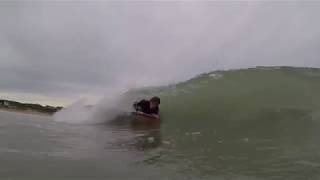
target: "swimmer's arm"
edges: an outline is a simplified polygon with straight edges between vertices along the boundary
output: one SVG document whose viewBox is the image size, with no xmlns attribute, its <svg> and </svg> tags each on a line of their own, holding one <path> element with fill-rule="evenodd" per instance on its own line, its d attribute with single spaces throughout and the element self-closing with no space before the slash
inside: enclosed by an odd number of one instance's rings
<svg viewBox="0 0 320 180">
<path fill-rule="evenodd" d="M 143 112 L 139 111 L 135 112 L 136 114 L 141 115 L 142 115 L 152 118 L 160 119 L 160 116 L 157 114 L 147 114 Z"/>
<path fill-rule="evenodd" d="M 150 116 L 154 117 L 152 118 L 160 119 L 160 116 L 157 114 L 151 114 Z"/>
</svg>

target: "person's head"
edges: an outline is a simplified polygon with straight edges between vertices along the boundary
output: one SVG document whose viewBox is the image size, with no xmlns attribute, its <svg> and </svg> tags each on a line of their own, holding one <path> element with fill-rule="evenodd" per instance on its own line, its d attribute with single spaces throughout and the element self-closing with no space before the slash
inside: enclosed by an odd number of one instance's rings
<svg viewBox="0 0 320 180">
<path fill-rule="evenodd" d="M 158 97 L 152 97 L 150 100 L 150 108 L 154 108 L 159 106 L 160 104 L 160 98 Z"/>
</svg>

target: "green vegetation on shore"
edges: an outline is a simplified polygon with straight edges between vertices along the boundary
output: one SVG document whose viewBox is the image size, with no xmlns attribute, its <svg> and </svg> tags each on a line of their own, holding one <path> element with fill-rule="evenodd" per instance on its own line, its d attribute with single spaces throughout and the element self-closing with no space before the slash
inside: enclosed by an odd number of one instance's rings
<svg viewBox="0 0 320 180">
<path fill-rule="evenodd" d="M 19 111 L 31 111 L 36 112 L 49 114 L 53 114 L 58 111 L 62 109 L 64 107 L 60 107 L 48 106 L 49 105 L 43 106 L 39 104 L 21 103 L 20 102 L 12 101 L 8 100 L 0 99 L 0 109 L 14 110 Z"/>
</svg>

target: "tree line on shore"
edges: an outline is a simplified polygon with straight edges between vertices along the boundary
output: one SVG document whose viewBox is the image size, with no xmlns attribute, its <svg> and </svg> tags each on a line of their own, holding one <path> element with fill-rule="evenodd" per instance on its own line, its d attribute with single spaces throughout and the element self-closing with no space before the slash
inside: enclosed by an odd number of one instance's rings
<svg viewBox="0 0 320 180">
<path fill-rule="evenodd" d="M 57 106 L 59 107 L 51 106 L 48 105 L 44 106 L 39 104 L 23 103 L 9 100 L 1 99 L 0 100 L 0 109 L 5 109 L 23 111 L 33 111 L 37 112 L 44 113 L 52 114 L 62 109 L 64 107 Z"/>
</svg>

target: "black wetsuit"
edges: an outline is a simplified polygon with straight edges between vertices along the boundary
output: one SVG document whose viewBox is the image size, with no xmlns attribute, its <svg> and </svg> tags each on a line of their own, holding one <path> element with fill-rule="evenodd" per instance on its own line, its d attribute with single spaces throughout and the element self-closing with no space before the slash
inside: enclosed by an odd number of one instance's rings
<svg viewBox="0 0 320 180">
<path fill-rule="evenodd" d="M 159 109 L 158 107 L 154 108 L 151 109 L 150 106 L 150 101 L 144 100 L 142 100 L 139 102 L 134 103 L 134 107 L 136 111 L 140 111 L 147 114 L 159 114 Z"/>
</svg>

